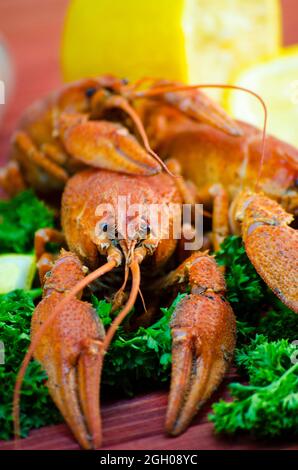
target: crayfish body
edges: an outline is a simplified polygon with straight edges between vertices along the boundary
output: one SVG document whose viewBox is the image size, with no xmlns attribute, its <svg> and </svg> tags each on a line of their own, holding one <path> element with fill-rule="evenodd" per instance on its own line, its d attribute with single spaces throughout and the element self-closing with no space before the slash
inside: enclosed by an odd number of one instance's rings
<svg viewBox="0 0 298 470">
<path fill-rule="evenodd" d="M 171 320 L 173 367 L 166 425 L 167 432 L 176 435 L 185 430 L 198 410 L 219 385 L 231 362 L 235 345 L 235 316 L 225 297 L 225 280 L 213 257 L 197 248 L 187 254 L 181 247 L 184 241 L 176 238 L 177 216 L 183 204 L 203 203 L 213 221 L 209 241 L 215 251 L 229 233 L 241 234 L 247 254 L 264 281 L 287 306 L 298 313 L 298 234 L 291 225 L 297 212 L 297 184 L 298 150 L 272 137 L 263 138 L 260 131 L 243 123 L 235 122 L 198 89 L 147 78 L 131 85 L 110 75 L 71 84 L 30 108 L 25 114 L 13 138 L 11 160 L 0 175 L 0 184 L 9 193 L 31 186 L 46 198 L 61 195 L 61 216 L 62 234 L 52 229 L 43 229 L 35 234 L 35 247 L 44 294 L 32 317 L 32 341 L 19 374 L 14 399 L 14 414 L 17 419 L 20 387 L 29 360 L 34 355 L 48 373 L 50 394 L 83 448 L 98 448 L 101 443 L 101 425 L 99 403 L 100 377 L 104 356 L 117 328 L 134 306 L 141 289 L 147 309 L 137 321 L 150 321 L 164 295 L 179 291 L 187 293 L 176 307 Z M 84 288 L 99 278 L 97 283 L 107 295 L 106 281 L 114 292 L 111 299 L 120 311 L 106 333 L 90 303 L 82 300 Z M 119 208 L 119 197 L 129 199 L 129 204 L 146 208 L 132 217 Z M 57 259 L 45 249 L 48 241 L 64 243 L 68 251 L 62 251 Z M 171 209 L 158 212 L 153 225 L 149 215 L 151 205 Z M 9 185 L 12 177 L 15 182 L 14 189 Z M 168 232 L 163 230 L 165 219 Z M 123 284 L 116 281 L 121 276 Z"/>
</svg>

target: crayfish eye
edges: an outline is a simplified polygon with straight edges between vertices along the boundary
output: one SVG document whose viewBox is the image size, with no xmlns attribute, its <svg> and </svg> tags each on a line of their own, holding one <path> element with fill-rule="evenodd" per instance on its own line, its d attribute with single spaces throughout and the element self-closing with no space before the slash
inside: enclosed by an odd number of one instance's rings
<svg viewBox="0 0 298 470">
<path fill-rule="evenodd" d="M 102 231 L 106 233 L 108 230 L 108 224 L 107 223 L 103 223 L 102 226 Z"/>
<path fill-rule="evenodd" d="M 91 88 L 87 88 L 85 92 L 86 97 L 89 98 L 90 98 L 96 93 L 97 89 L 94 87 L 89 87 Z"/>
</svg>

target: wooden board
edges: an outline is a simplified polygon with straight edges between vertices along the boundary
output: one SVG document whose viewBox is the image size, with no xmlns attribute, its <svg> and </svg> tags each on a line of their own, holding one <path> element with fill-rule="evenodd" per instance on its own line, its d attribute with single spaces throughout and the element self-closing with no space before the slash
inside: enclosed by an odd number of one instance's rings
<svg viewBox="0 0 298 470">
<path fill-rule="evenodd" d="M 22 111 L 34 100 L 60 84 L 59 60 L 59 44 L 64 12 L 68 1 L 64 0 L 14 0 L 0 0 L 0 31 L 4 34 L 13 57 L 16 73 L 15 92 L 0 128 L 0 164 L 3 164 L 7 157 L 10 136 Z M 281 442 L 260 442 L 246 436 L 240 436 L 228 438 L 216 437 L 213 431 L 213 425 L 207 421 L 207 416 L 210 411 L 210 402 L 203 408 L 188 431 L 178 438 L 170 438 L 165 436 L 163 428 L 167 399 L 167 391 L 159 391 L 127 400 L 120 400 L 104 404 L 102 408 L 104 432 L 103 449 L 180 449 L 298 449 L 297 443 Z M 21 441 L 21 449 L 79 449 L 66 425 L 62 424 L 32 431 L 27 439 Z M 288 44 L 298 41 L 298 0 L 283 0 L 284 42 Z M 232 371 L 212 399 L 217 400 L 222 396 L 227 397 L 226 384 L 236 378 Z M 0 450 L 14 449 L 14 443 L 1 441 Z"/>
<path fill-rule="evenodd" d="M 298 450 L 298 444 L 294 442 L 283 441 L 275 442 L 257 441 L 244 435 L 244 436 L 221 437 L 214 434 L 212 423 L 208 422 L 207 417 L 211 410 L 210 402 L 203 408 L 190 428 L 183 435 L 174 438 L 164 435 L 164 423 L 167 400 L 167 392 L 159 391 L 127 400 L 120 400 L 103 405 L 102 409 L 103 425 L 103 449 L 110 450 L 134 450 L 138 449 L 145 450 L 212 450 L 271 449 Z M 65 423 L 32 431 L 29 437 L 17 444 L 19 449 L 34 450 L 78 450 L 79 446 L 74 440 Z M 227 397 L 227 390 L 226 386 L 229 381 L 236 379 L 235 373 L 231 372 L 215 395 L 213 399 L 217 400 L 221 397 Z M 0 442 L 0 450 L 13 450 L 15 444 L 11 442 Z"/>
</svg>

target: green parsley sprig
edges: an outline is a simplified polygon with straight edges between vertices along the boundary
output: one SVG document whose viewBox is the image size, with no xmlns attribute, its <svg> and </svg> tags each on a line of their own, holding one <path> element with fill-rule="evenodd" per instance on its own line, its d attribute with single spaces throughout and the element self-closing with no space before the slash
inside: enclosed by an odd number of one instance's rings
<svg viewBox="0 0 298 470">
<path fill-rule="evenodd" d="M 228 237 L 217 254 L 218 262 L 226 266 L 226 277 L 228 292 L 228 297 L 237 315 L 237 332 L 238 338 L 235 356 L 235 362 L 238 367 L 238 372 L 248 381 L 247 385 L 239 382 L 230 384 L 229 388 L 233 401 L 220 401 L 213 405 L 213 413 L 208 417 L 214 424 L 217 432 L 232 434 L 239 431 L 245 431 L 261 437 L 275 437 L 289 433 L 297 435 L 298 423 L 298 365 L 296 361 L 297 349 L 290 343 L 297 338 L 298 324 L 298 316 L 279 301 L 262 281 L 251 264 L 244 250 L 241 239 L 237 237 Z"/>
<path fill-rule="evenodd" d="M 262 438 L 275 437 L 288 434 L 298 435 L 298 357 L 296 360 L 296 347 L 283 339 L 271 342 L 263 335 L 257 335 L 248 346 L 236 351 L 236 364 L 245 371 L 248 377 L 249 384 L 234 383 L 230 384 L 230 393 L 233 398 L 233 402 L 220 401 L 213 405 L 213 414 L 208 417 L 214 423 L 216 431 L 231 434 L 240 431 L 247 431 Z"/>
<path fill-rule="evenodd" d="M 147 386 L 168 381 L 170 376 L 171 362 L 171 335 L 169 322 L 174 309 L 178 302 L 183 298 L 185 294 L 179 294 L 169 308 L 161 308 L 162 314 L 160 319 L 147 328 L 140 327 L 133 331 L 128 331 L 122 326 L 118 329 L 107 353 L 105 359 L 102 382 L 104 386 L 123 391 L 129 395 L 133 395 L 137 390 L 141 389 L 145 390 Z M 95 301 L 94 304 L 101 319 L 106 326 L 109 325 L 112 319 L 110 314 L 111 306 L 104 301 Z"/>
<path fill-rule="evenodd" d="M 42 201 L 37 198 L 31 189 L 20 193 L 9 201 L 0 200 L 0 253 L 30 253 L 33 249 L 34 234 L 39 228 L 54 227 L 54 215 L 46 206 Z"/>
</svg>

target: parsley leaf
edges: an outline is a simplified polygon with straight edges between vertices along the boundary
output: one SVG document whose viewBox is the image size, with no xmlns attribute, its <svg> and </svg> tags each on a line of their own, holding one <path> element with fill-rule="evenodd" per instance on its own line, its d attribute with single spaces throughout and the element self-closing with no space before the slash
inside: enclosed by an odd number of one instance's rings
<svg viewBox="0 0 298 470">
<path fill-rule="evenodd" d="M 298 339 L 298 315 L 291 310 L 282 303 L 274 294 L 270 292 L 271 301 L 271 305 L 266 313 L 261 319 L 258 328 L 258 332 L 264 334 L 268 339 L 273 340 L 277 340 L 283 338 L 293 341 Z"/>
<path fill-rule="evenodd" d="M 297 364 L 292 363 L 296 353 L 295 347 L 289 343 L 297 338 L 298 324 L 298 316 L 278 300 L 263 282 L 251 264 L 245 252 L 240 237 L 227 237 L 216 257 L 219 263 L 226 266 L 226 278 L 228 293 L 228 298 L 237 316 L 237 347 L 235 355 L 235 362 L 238 367 L 238 372 L 245 375 L 248 381 L 248 385 L 237 383 L 230 384 L 230 391 L 233 401 L 226 402 L 222 400 L 213 405 L 213 413 L 208 417 L 214 422 L 216 431 L 230 434 L 240 431 L 247 431 L 262 437 L 273 437 L 288 433 L 297 434 L 298 388 L 298 375 Z"/>
<path fill-rule="evenodd" d="M 45 205 L 42 201 L 37 198 L 31 190 L 20 193 L 12 199 L 8 201 L 0 200 L 0 253 L 27 253 L 33 251 L 33 245 L 34 235 L 37 230 L 41 228 L 54 226 L 54 215 Z"/>
<path fill-rule="evenodd" d="M 237 317 L 237 328 L 238 346 L 246 343 L 255 336 L 257 332 L 263 334 L 270 340 L 277 340 L 283 338 L 291 340 L 297 339 L 298 323 L 298 316 L 281 302 L 264 283 L 247 257 L 241 238 L 236 236 L 229 236 L 223 243 L 220 250 L 216 254 L 216 259 L 218 264 L 226 267 L 226 271 L 227 297 Z"/>
<path fill-rule="evenodd" d="M 171 362 L 171 335 L 169 322 L 174 309 L 178 302 L 183 298 L 185 294 L 179 294 L 170 307 L 161 309 L 163 316 L 156 322 L 147 328 L 141 327 L 134 331 L 126 331 L 123 326 L 119 327 L 107 353 L 105 358 L 102 381 L 103 386 L 123 391 L 128 395 L 132 395 L 141 388 L 145 389 L 155 383 L 159 383 L 168 381 L 170 376 Z M 104 301 L 94 302 L 94 304 L 101 319 L 106 325 L 111 322 L 110 311 L 110 306 Z"/>
<path fill-rule="evenodd" d="M 231 434 L 237 431 L 249 431 L 260 437 L 275 437 L 282 434 L 298 435 L 298 362 L 296 357 L 296 348 L 284 339 L 274 342 L 269 342 L 264 335 L 257 335 L 250 345 L 236 351 L 236 363 L 247 372 L 249 380 L 249 385 L 244 385 L 240 383 L 230 383 L 230 391 L 234 400 L 230 402 L 220 401 L 213 405 L 213 414 L 208 417 L 214 423 L 216 431 Z"/>
<path fill-rule="evenodd" d="M 221 246 L 221 248 L 216 254 L 216 261 L 221 266 L 226 266 L 226 273 L 225 275 L 227 287 L 227 298 L 231 305 L 238 319 L 245 321 L 248 320 L 251 324 L 259 318 L 260 313 L 260 309 L 265 299 L 265 293 L 267 288 L 264 283 L 247 257 L 241 238 L 236 236 L 228 236 Z"/>
</svg>

